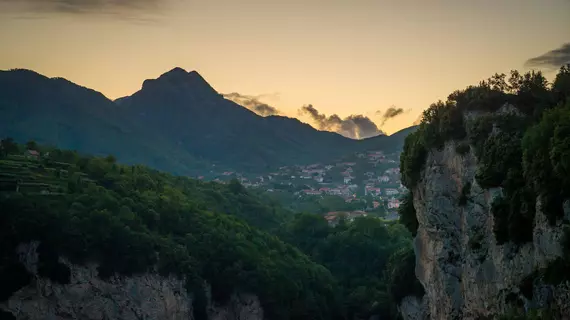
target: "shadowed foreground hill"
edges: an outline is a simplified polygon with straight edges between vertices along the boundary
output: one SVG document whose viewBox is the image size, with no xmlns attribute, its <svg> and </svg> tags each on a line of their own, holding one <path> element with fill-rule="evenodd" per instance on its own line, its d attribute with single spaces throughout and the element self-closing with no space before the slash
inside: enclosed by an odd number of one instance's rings
<svg viewBox="0 0 570 320">
<path fill-rule="evenodd" d="M 97 262 L 97 277 L 104 280 L 117 275 L 130 276 L 142 274 L 174 275 L 186 281 L 186 289 L 196 297 L 205 295 L 203 287 L 204 280 L 211 286 L 212 299 L 223 304 L 235 293 L 251 293 L 259 297 L 265 314 L 269 319 L 333 319 L 336 312 L 335 282 L 329 271 L 312 261 L 298 250 L 253 226 L 270 229 L 281 223 L 279 209 L 266 206 L 236 182 L 225 185 L 203 182 L 161 173 L 141 166 L 129 167 L 116 164 L 112 158 L 80 158 L 73 152 L 52 150 L 50 157 L 38 162 L 12 155 L 0 161 L 0 171 L 3 175 L 0 194 L 0 305 L 21 288 L 30 285 L 31 277 L 19 262 L 16 249 L 19 245 L 36 241 L 40 242 L 38 270 L 39 276 L 60 284 L 70 284 L 70 269 L 57 257 L 65 257 L 75 265 Z M 12 189 L 9 178 L 11 172 L 20 177 L 14 182 L 20 187 Z M 205 308 L 196 298 L 194 308 L 195 316 Z M 36 183 L 19 183 L 21 179 L 36 180 Z"/>
<path fill-rule="evenodd" d="M 0 71 L 0 136 L 12 136 L 18 141 L 36 140 L 41 143 L 98 155 L 113 154 L 124 163 L 140 163 L 178 174 L 204 174 L 214 169 L 218 171 L 229 169 L 251 172 L 258 172 L 280 166 L 325 161 L 353 152 L 373 149 L 400 150 L 404 139 L 380 136 L 359 141 L 347 138 L 335 133 L 319 131 L 295 119 L 274 116 L 264 118 L 233 102 L 225 99 L 219 94 L 195 71 L 187 72 L 178 67 L 155 79 L 145 80 L 141 89 L 133 95 L 112 101 L 96 91 L 82 87 L 60 78 L 49 78 L 28 70 Z"/>
<path fill-rule="evenodd" d="M 329 226 L 323 216 L 309 213 L 295 215 L 280 206 L 249 192 L 236 180 L 223 184 L 178 177 L 141 166 L 118 165 L 113 157 L 100 158 L 79 156 L 76 152 L 38 147 L 44 156 L 37 158 L 24 156 L 9 140 L 0 144 L 0 285 L 0 319 L 34 319 L 55 318 L 62 314 L 68 319 L 180 319 L 193 312 L 193 319 L 249 319 L 348 320 L 367 319 L 375 315 L 395 320 L 400 297 L 401 269 L 414 270 L 408 258 L 411 249 L 410 236 L 403 226 L 372 217 L 356 219 L 352 224 L 344 220 L 334 227 Z M 253 318 L 244 316 L 212 317 L 213 309 L 229 309 L 233 306 L 259 315 Z M 240 297 L 252 297 L 258 304 L 245 303 Z M 405 288 L 411 288 L 413 277 L 407 277 Z M 170 311 L 185 316 L 175 318 Z"/>
</svg>

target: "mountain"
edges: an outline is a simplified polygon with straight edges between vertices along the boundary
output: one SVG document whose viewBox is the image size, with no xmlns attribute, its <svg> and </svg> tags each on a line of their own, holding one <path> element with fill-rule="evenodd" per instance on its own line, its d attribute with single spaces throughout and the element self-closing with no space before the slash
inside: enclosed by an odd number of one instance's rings
<svg viewBox="0 0 570 320">
<path fill-rule="evenodd" d="M 211 170 L 238 170 L 248 172 L 261 172 L 279 166 L 325 161 L 352 152 L 373 149 L 400 149 L 404 143 L 401 136 L 380 136 L 362 140 L 353 140 L 334 133 L 317 130 L 295 119 L 280 116 L 262 117 L 225 98 L 214 89 L 195 71 L 187 72 L 180 68 L 176 68 L 155 79 L 145 80 L 141 89 L 132 95 L 112 101 L 100 93 L 80 86 L 61 78 L 49 78 L 29 70 L 0 71 L 0 110 L 3 116 L 0 120 L 0 136 L 10 136 L 19 141 L 35 140 L 42 143 L 99 155 L 114 154 L 121 161 L 127 163 L 140 163 L 178 174 L 202 174 Z"/>
</svg>

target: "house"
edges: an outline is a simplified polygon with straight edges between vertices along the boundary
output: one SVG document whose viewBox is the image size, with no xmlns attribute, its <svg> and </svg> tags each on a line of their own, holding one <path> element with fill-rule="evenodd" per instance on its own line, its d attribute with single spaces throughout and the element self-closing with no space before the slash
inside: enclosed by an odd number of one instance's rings
<svg viewBox="0 0 570 320">
<path fill-rule="evenodd" d="M 373 208 L 375 209 L 379 207 L 380 206 L 380 202 L 377 201 L 373 201 Z"/>
<path fill-rule="evenodd" d="M 366 217 L 367 215 L 367 213 L 363 211 L 352 211 L 347 214 L 347 219 L 350 221 L 352 221 L 356 218 L 362 217 Z"/>
<path fill-rule="evenodd" d="M 329 225 L 330 226 L 334 227 L 335 226 L 338 224 L 338 220 L 336 216 L 332 215 L 325 215 L 325 219 Z"/>
<path fill-rule="evenodd" d="M 323 181 L 323 177 L 321 176 L 316 176 L 315 175 L 314 180 L 320 183 L 324 182 Z"/>
<path fill-rule="evenodd" d="M 400 202 L 399 200 L 395 198 L 391 198 L 388 202 L 388 208 L 391 209 L 395 209 L 399 208 L 400 204 Z"/>
<path fill-rule="evenodd" d="M 26 155 L 28 158 L 35 159 L 39 159 L 40 155 L 40 153 L 36 150 L 29 149 L 26 151 Z"/>
<path fill-rule="evenodd" d="M 353 177 L 349 176 L 345 177 L 344 178 L 344 182 L 345 184 L 349 184 L 351 181 Z"/>
<path fill-rule="evenodd" d="M 328 193 L 331 195 L 341 195 L 342 193 L 342 191 L 340 189 L 336 188 L 332 189 L 330 189 Z"/>
<path fill-rule="evenodd" d="M 385 195 L 389 196 L 393 196 L 399 194 L 400 192 L 396 189 L 390 188 L 386 188 L 384 191 Z"/>
<path fill-rule="evenodd" d="M 387 174 L 400 174 L 400 169 L 398 168 L 390 168 L 392 169 L 388 169 L 384 172 Z"/>
<path fill-rule="evenodd" d="M 387 176 L 383 175 L 384 176 L 381 176 L 377 179 L 381 182 L 389 182 L 390 180 L 391 179 Z"/>
<path fill-rule="evenodd" d="M 379 196 L 381 192 L 381 189 L 379 188 L 371 187 L 367 186 L 365 189 L 365 195 L 370 195 L 368 194 L 375 196 Z"/>
<path fill-rule="evenodd" d="M 321 191 L 317 190 L 312 190 L 306 189 L 308 190 L 303 190 L 303 194 L 304 193 L 307 195 L 321 195 Z"/>
</svg>

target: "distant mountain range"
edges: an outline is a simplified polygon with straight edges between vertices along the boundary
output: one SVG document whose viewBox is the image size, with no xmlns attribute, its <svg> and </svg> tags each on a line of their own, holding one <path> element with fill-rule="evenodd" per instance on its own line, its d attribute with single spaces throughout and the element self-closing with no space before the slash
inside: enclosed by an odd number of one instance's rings
<svg viewBox="0 0 570 320">
<path fill-rule="evenodd" d="M 31 140 L 64 148 L 97 155 L 114 154 L 121 162 L 145 164 L 158 169 L 185 175 L 203 174 L 211 171 L 234 170 L 253 173 L 266 171 L 279 166 L 327 161 L 353 152 L 377 149 L 392 151 L 402 149 L 404 139 L 415 127 L 408 128 L 389 136 L 379 136 L 362 140 L 353 140 L 332 132 L 320 131 L 296 119 L 279 116 L 262 117 L 225 98 L 215 90 L 196 71 L 188 72 L 180 68 L 176 68 L 156 78 L 144 81 L 141 89 L 132 95 L 112 101 L 99 92 L 80 86 L 62 78 L 49 78 L 32 71 L 20 69 L 0 72 L 0 137 L 10 136 L 21 142 Z"/>
</svg>

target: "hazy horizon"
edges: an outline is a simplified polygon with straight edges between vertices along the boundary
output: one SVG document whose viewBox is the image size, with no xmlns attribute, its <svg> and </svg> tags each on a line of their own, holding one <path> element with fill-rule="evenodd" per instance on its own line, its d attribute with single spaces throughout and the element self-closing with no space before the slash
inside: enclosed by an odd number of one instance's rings
<svg viewBox="0 0 570 320">
<path fill-rule="evenodd" d="M 452 91 L 477 82 L 499 71 L 542 69 L 550 79 L 558 65 L 570 60 L 570 19 L 570 0 L 529 1 L 441 1 L 434 3 L 419 1 L 384 2 L 364 0 L 349 3 L 344 1 L 275 1 L 247 0 L 239 3 L 223 0 L 205 2 L 168 0 L 125 1 L 105 0 L 82 1 L 74 0 L 0 0 L 0 40 L 9 50 L 0 50 L 0 69 L 23 68 L 30 69 L 50 77 L 58 76 L 101 92 L 112 100 L 138 91 L 144 79 L 154 78 L 175 67 L 198 71 L 218 92 L 240 98 L 241 103 L 264 104 L 261 113 L 275 113 L 298 118 L 318 128 L 314 115 L 329 117 L 336 114 L 341 121 L 373 121 L 380 130 L 391 133 L 411 125 L 429 104 L 445 97 Z M 400 111 L 393 117 L 383 118 L 390 107 Z"/>
</svg>

